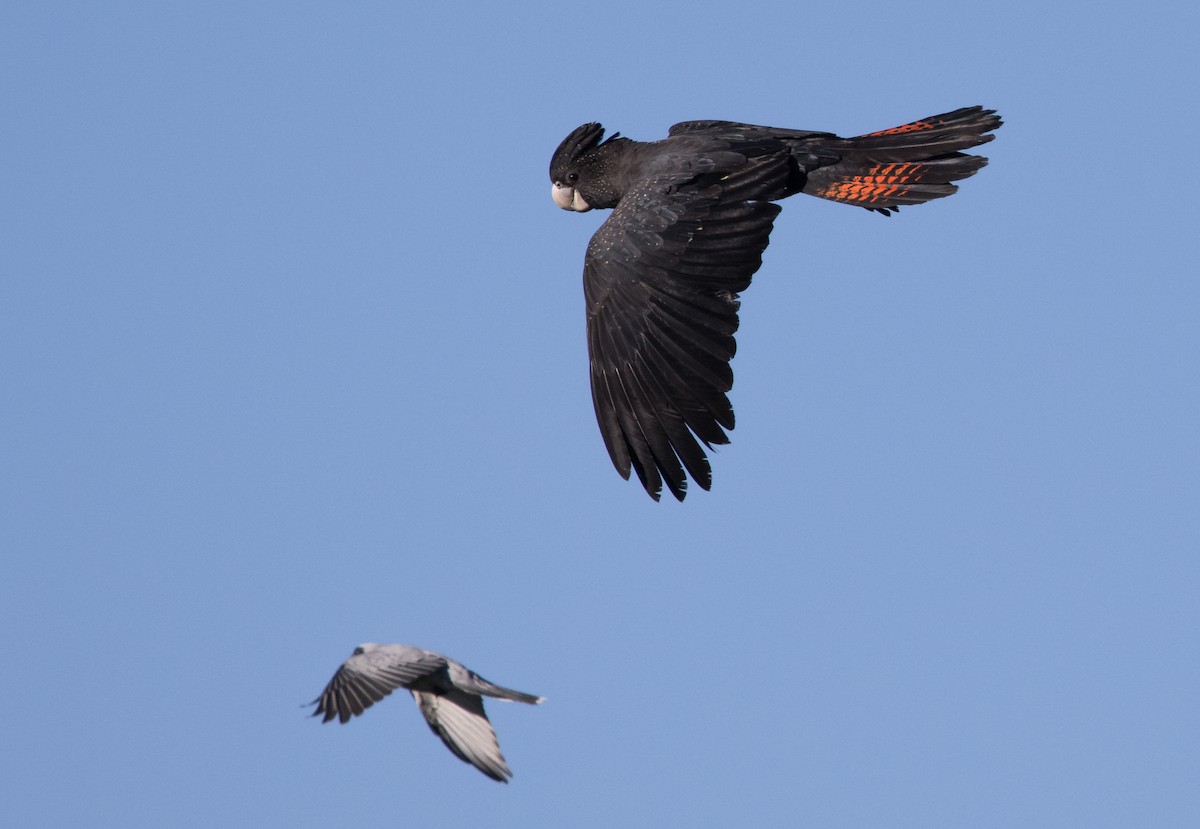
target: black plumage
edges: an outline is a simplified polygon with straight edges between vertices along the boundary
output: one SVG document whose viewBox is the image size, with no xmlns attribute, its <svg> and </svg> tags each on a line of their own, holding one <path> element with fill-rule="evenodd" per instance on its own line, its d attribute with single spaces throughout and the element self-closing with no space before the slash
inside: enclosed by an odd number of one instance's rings
<svg viewBox="0 0 1200 829">
<path fill-rule="evenodd" d="M 587 245 L 584 274 L 592 394 L 597 420 L 612 462 L 625 479 L 633 469 L 647 492 L 657 501 L 664 485 L 680 501 L 686 494 L 688 475 L 706 490 L 711 487 L 711 469 L 704 449 L 727 442 L 735 417 L 729 400 L 740 294 L 759 267 L 779 206 L 774 202 L 800 192 L 889 214 L 902 206 L 951 195 L 958 189 L 952 182 L 973 175 L 988 159 L 960 152 L 991 140 L 1001 121 L 993 110 L 971 107 L 854 138 L 841 138 L 831 133 L 782 129 L 721 121 L 689 121 L 671 127 L 668 139 L 638 143 L 615 134 L 605 141 L 600 123 L 582 124 L 563 141 L 551 159 L 552 196 L 560 207 L 581 212 L 600 207 L 614 210 Z"/>
</svg>

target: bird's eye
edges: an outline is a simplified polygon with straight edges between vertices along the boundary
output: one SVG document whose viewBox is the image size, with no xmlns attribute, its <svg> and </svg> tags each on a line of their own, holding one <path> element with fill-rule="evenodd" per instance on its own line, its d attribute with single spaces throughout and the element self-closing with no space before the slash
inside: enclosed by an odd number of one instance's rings
<svg viewBox="0 0 1200 829">
<path fill-rule="evenodd" d="M 570 184 L 575 184 L 578 180 L 579 176 L 577 172 L 572 172 L 568 174 L 566 181 Z"/>
</svg>

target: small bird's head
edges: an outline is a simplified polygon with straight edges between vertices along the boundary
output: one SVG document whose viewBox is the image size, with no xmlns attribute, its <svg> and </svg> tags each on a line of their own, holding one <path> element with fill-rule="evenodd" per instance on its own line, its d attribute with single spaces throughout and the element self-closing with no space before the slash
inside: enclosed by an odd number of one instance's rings
<svg viewBox="0 0 1200 829">
<path fill-rule="evenodd" d="M 552 183 L 552 198 L 560 208 L 584 213 L 597 205 L 596 198 L 588 198 L 591 172 L 596 171 L 595 163 L 601 156 L 594 151 L 620 138 L 617 132 L 603 142 L 604 129 L 601 124 L 593 122 L 579 126 L 565 138 L 552 156 L 549 172 Z"/>
<path fill-rule="evenodd" d="M 357 656 L 378 649 L 379 645 L 375 643 L 362 643 L 355 648 L 352 655 Z"/>
</svg>

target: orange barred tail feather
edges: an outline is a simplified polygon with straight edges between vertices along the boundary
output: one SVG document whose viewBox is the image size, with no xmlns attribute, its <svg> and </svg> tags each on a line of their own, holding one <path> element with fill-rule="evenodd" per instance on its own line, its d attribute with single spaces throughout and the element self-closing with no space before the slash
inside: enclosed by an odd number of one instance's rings
<svg viewBox="0 0 1200 829">
<path fill-rule="evenodd" d="M 951 195 L 959 189 L 953 182 L 970 176 L 988 163 L 985 157 L 966 154 L 960 151 L 991 141 L 994 137 L 991 133 L 1003 123 L 995 112 L 976 106 L 916 121 L 893 128 L 851 138 L 819 138 L 820 151 L 838 160 L 809 172 L 802 192 L 839 202 L 857 205 L 886 215 L 904 205 L 917 204 Z"/>
<path fill-rule="evenodd" d="M 968 177 L 987 164 L 987 158 L 957 153 L 920 161 L 880 163 L 844 160 L 830 167 L 822 168 L 810 175 L 803 192 L 839 202 L 856 205 L 888 214 L 903 205 L 912 205 L 951 195 L 959 188 L 951 182 Z"/>
</svg>

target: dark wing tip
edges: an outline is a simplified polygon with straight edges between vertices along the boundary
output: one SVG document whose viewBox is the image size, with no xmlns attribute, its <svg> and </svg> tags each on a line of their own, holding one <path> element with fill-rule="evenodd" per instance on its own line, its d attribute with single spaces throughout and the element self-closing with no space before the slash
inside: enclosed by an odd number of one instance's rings
<svg viewBox="0 0 1200 829">
<path fill-rule="evenodd" d="M 338 716 L 338 712 L 335 705 L 327 704 L 327 693 L 322 693 L 322 695 L 311 702 L 304 705 L 303 707 L 316 706 L 315 710 L 308 716 L 312 717 L 323 716 L 322 723 L 326 723 Z"/>
</svg>

